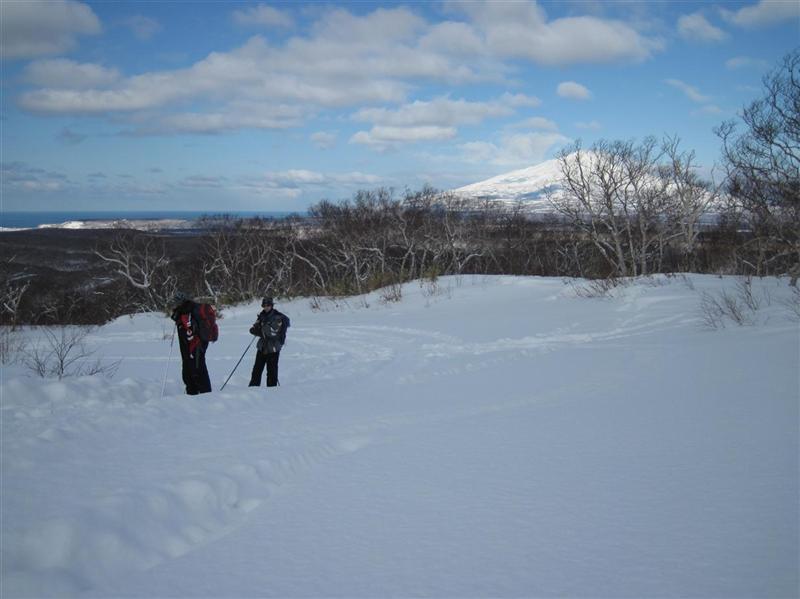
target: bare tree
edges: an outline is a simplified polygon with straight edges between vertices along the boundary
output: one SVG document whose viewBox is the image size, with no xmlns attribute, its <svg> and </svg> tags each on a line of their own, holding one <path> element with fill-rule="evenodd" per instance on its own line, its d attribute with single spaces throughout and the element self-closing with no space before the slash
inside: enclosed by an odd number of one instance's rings
<svg viewBox="0 0 800 599">
<path fill-rule="evenodd" d="M 290 248 L 293 233 L 291 223 L 258 218 L 244 220 L 231 218 L 216 221 L 203 241 L 203 279 L 205 288 L 216 301 L 231 302 L 247 300 L 263 295 L 269 288 L 271 295 L 285 295 L 290 291 L 292 275 L 292 259 Z"/>
<path fill-rule="evenodd" d="M 678 238 L 680 245 L 680 253 L 684 258 L 683 268 L 686 272 L 696 270 L 696 252 L 700 230 L 701 219 L 719 199 L 719 191 L 709 182 L 702 180 L 696 172 L 697 168 L 694 151 L 684 151 L 680 149 L 680 140 L 676 137 L 666 137 L 662 145 L 666 163 L 660 166 L 659 175 L 666 183 L 666 191 L 671 228 L 677 229 L 668 239 Z"/>
<path fill-rule="evenodd" d="M 751 231 L 751 238 L 739 251 L 740 259 L 757 275 L 789 271 L 800 272 L 800 49 L 796 49 L 785 57 L 779 67 L 763 78 L 764 96 L 744 108 L 741 118 L 745 128 L 740 134 L 735 121 L 724 122 L 716 131 L 722 142 L 723 161 L 727 176 L 726 185 L 728 192 L 735 202 L 737 210 Z"/>
<path fill-rule="evenodd" d="M 663 185 L 655 175 L 655 168 L 659 157 L 654 139 L 648 137 L 641 145 L 635 145 L 630 141 L 597 141 L 588 152 L 583 150 L 579 142 L 563 150 L 558 157 L 561 174 L 561 188 L 549 191 L 549 199 L 556 211 L 566 218 L 569 223 L 586 236 L 611 268 L 615 276 L 626 276 L 647 273 L 652 251 L 658 240 L 657 230 L 662 225 L 665 208 Z"/>
<path fill-rule="evenodd" d="M 15 266 L 16 254 L 0 261 L 0 312 L 3 316 L 3 320 L 11 325 L 13 331 L 19 322 L 20 310 L 20 305 L 31 284 L 33 275 L 25 270 Z"/>
<path fill-rule="evenodd" d="M 125 282 L 137 291 L 137 308 L 141 311 L 155 311 L 162 310 L 177 288 L 177 277 L 169 270 L 170 260 L 167 255 L 164 243 L 153 236 L 125 230 L 119 233 L 104 247 L 96 249 L 94 253 L 111 266 L 115 274 L 122 277 Z"/>
</svg>

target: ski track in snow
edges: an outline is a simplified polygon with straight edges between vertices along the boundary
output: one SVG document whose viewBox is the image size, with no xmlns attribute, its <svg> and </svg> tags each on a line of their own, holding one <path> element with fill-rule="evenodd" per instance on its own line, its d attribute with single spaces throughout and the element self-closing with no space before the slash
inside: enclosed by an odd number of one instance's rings
<svg viewBox="0 0 800 599">
<path fill-rule="evenodd" d="M 169 347 L 161 318 L 147 317 L 149 329 L 139 328 L 134 319 L 120 319 L 89 338 L 107 360 L 123 360 L 116 382 L 93 377 L 44 383 L 22 376 L 2 381 L 4 514 L 36 514 L 19 522 L 3 517 L 3 589 L 7 596 L 74 596 L 99 593 L 128 572 L 144 571 L 214 543 L 247 526 L 252 514 L 326 464 L 420 429 L 495 414 L 514 414 L 532 406 L 555 406 L 595 392 L 597 383 L 574 378 L 551 388 L 515 387 L 489 401 L 447 401 L 428 405 L 409 399 L 433 382 L 447 380 L 460 392 L 471 385 L 480 387 L 486 375 L 530 368 L 545 354 L 572 356 L 577 351 L 602 351 L 640 340 L 644 348 L 681 334 L 697 335 L 699 316 L 695 313 L 676 313 L 667 306 L 674 298 L 662 287 L 635 286 L 610 299 L 576 299 L 557 281 L 498 277 L 449 292 L 475 299 L 491 293 L 492 288 L 511 286 L 519 296 L 529 288 L 537 303 L 559 302 L 584 308 L 588 303 L 606 307 L 601 318 L 571 322 L 539 320 L 525 326 L 513 323 L 477 322 L 477 331 L 436 329 L 436 324 L 447 312 L 447 300 L 427 297 L 420 323 L 410 326 L 352 323 L 360 318 L 404 309 L 401 305 L 315 315 L 298 301 L 284 309 L 294 322 L 280 363 L 285 387 L 267 391 L 245 388 L 253 358 L 248 353 L 225 391 L 197 397 L 182 396 L 176 347 L 167 374 L 167 397 L 160 399 L 164 357 Z M 249 339 L 247 332 L 257 308 L 231 308 L 221 322 L 221 340 L 207 354 L 214 388 L 218 390 Z M 26 496 L 26 489 L 35 488 L 43 463 L 52 479 L 43 485 L 60 496 Z M 98 468 L 98 482 L 71 488 L 68 476 Z M 358 408 L 340 412 L 328 405 L 333 384 L 338 398 L 349 396 Z M 407 404 L 386 405 L 377 400 L 390 389 L 392 397 L 409 397 Z M 612 372 L 605 377 L 612 390 L 617 376 Z M 245 461 L 239 447 L 251 448 Z M 96 447 L 107 449 L 98 461 Z M 137 440 L 116 445 L 114 439 Z"/>
<path fill-rule="evenodd" d="M 12 522 L 4 533 L 4 586 L 13 594 L 17 585 L 37 593 L 36 583 L 44 571 L 68 572 L 71 583 L 60 589 L 41 589 L 42 593 L 76 594 L 113 579 L 122 563 L 127 568 L 144 570 L 169 559 L 176 558 L 201 545 L 211 543 L 246 521 L 246 516 L 297 476 L 326 460 L 361 448 L 367 443 L 360 428 L 354 434 L 334 439 L 308 430 L 282 432 L 282 438 L 266 431 L 243 431 L 252 447 L 264 447 L 266 457 L 248 462 L 227 461 L 217 447 L 207 447 L 208 454 L 191 456 L 199 468 L 187 470 L 182 478 L 174 481 L 167 471 L 161 481 L 158 473 L 144 473 L 150 484 L 141 486 L 147 491 L 131 490 L 129 483 L 117 491 L 99 490 L 97 495 L 85 497 L 77 489 L 75 497 L 61 497 L 71 505 L 66 516 L 44 517 L 33 529 L 16 531 Z M 128 396 L 126 405 L 105 405 L 113 414 L 94 413 L 102 398 L 86 397 L 74 411 L 76 418 L 69 418 L 36 434 L 35 424 L 25 444 L 38 453 L 48 454 L 48 446 L 58 445 L 59 455 L 51 457 L 79 468 L 91 468 L 92 455 L 81 455 L 79 447 L 94 435 L 106 440 L 109 427 L 129 426 L 143 439 L 157 449 L 159 441 L 148 436 L 148 424 L 167 416 L 157 403 L 157 389 L 153 386 L 144 392 L 150 399 L 140 403 Z M 255 412 L 254 424 L 266 414 L 261 398 L 243 402 L 239 399 L 213 404 L 222 416 L 243 410 L 242 402 Z M 5 479 L 35 475 L 36 462 L 23 459 L 10 459 L 4 456 Z M 42 408 L 4 413 L 4 420 L 50 420 L 62 406 L 50 409 Z M 43 388 L 37 399 L 42 405 L 71 396 L 70 383 L 54 383 Z M 194 405 L 185 405 L 186 421 L 190 423 Z M 214 431 L 192 431 L 192 437 L 205 433 L 212 439 Z M 297 452 L 297 437 L 302 437 L 305 450 Z M 6 386 L 4 393 L 15 393 L 14 384 Z M 181 436 L 180 423 L 176 421 L 173 432 Z M 110 387 L 112 393 L 124 394 L 123 388 Z M 202 443 L 186 440 L 186 446 L 196 447 Z M 131 418 L 120 418 L 119 411 L 127 412 Z M 112 459 L 122 464 L 128 456 Z M 201 466 L 207 461 L 215 466 L 211 468 Z M 93 411 L 80 414 L 82 407 Z M 178 402 L 184 398 L 167 398 Z M 128 525 L 134 519 L 135 529 Z"/>
</svg>

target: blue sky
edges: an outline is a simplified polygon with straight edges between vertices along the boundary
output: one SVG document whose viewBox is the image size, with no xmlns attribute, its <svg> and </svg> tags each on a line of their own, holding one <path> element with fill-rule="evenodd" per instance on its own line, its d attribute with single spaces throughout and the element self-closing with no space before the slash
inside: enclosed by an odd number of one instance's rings
<svg viewBox="0 0 800 599">
<path fill-rule="evenodd" d="M 302 210 L 321 199 L 341 200 L 366 187 L 420 188 L 424 183 L 445 190 L 544 161 L 569 142 L 678 135 L 685 149 L 693 149 L 705 174 L 710 174 L 720 151 L 714 128 L 761 94 L 761 77 L 800 43 L 800 4 L 794 1 L 726 2 L 481 1 L 310 3 L 1 1 L 2 16 L 2 210 Z"/>
</svg>

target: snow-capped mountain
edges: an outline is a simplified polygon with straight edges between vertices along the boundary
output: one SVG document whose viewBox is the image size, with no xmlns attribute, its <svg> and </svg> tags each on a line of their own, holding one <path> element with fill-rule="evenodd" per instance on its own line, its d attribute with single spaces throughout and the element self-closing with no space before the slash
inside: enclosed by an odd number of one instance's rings
<svg viewBox="0 0 800 599">
<path fill-rule="evenodd" d="M 561 167 L 559 159 L 552 159 L 533 166 L 513 171 L 455 189 L 453 193 L 460 197 L 473 201 L 477 204 L 488 201 L 503 206 L 514 206 L 521 203 L 525 210 L 537 214 L 554 214 L 556 211 L 547 196 L 558 197 L 561 193 Z M 705 194 L 706 206 L 702 220 L 713 223 L 724 208 L 724 200 L 710 191 Z M 592 164 L 596 159 L 591 152 L 586 152 L 583 157 L 587 165 Z M 576 159 L 577 154 L 572 154 L 567 157 L 568 162 Z M 657 178 L 653 175 L 651 182 L 657 186 Z M 667 189 L 675 189 L 671 183 Z"/>
<path fill-rule="evenodd" d="M 552 208 L 547 199 L 548 192 L 557 190 L 559 186 L 560 172 L 559 164 L 557 159 L 551 159 L 540 164 L 503 174 L 453 190 L 454 193 L 462 197 L 479 201 L 488 200 L 511 205 L 522 201 L 532 212 L 551 212 Z"/>
</svg>

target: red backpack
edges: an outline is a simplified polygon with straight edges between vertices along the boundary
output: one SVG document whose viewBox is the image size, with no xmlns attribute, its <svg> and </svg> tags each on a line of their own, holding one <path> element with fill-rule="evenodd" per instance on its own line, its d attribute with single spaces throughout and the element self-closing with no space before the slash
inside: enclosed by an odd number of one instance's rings
<svg viewBox="0 0 800 599">
<path fill-rule="evenodd" d="M 218 340 L 219 336 L 219 330 L 216 321 L 216 312 L 213 306 L 207 303 L 198 303 L 195 307 L 193 314 L 195 320 L 197 324 L 196 330 L 201 340 L 205 342 L 214 342 Z"/>
</svg>

